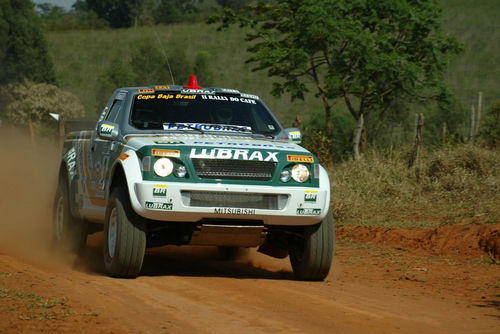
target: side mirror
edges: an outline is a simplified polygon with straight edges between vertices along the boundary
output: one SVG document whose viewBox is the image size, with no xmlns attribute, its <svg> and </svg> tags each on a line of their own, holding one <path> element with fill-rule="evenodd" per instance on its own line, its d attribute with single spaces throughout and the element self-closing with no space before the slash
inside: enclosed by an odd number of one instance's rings
<svg viewBox="0 0 500 334">
<path fill-rule="evenodd" d="M 119 128 L 118 124 L 110 122 L 104 121 L 98 123 L 97 132 L 98 137 L 102 139 L 112 140 L 116 138 L 118 136 L 119 132 Z"/>
<path fill-rule="evenodd" d="M 290 141 L 294 143 L 299 144 L 301 143 L 302 139 L 301 131 L 297 128 L 288 128 L 286 129 L 285 130 L 285 134 L 286 133 Z"/>
</svg>

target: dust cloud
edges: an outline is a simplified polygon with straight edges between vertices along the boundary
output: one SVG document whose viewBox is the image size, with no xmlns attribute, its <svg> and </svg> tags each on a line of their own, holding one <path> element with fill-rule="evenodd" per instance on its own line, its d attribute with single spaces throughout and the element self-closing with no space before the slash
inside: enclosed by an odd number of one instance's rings
<svg viewBox="0 0 500 334">
<path fill-rule="evenodd" d="M 53 201 L 56 188 L 59 153 L 56 142 L 46 140 L 39 140 L 32 146 L 27 130 L 2 127 L 0 133 L 0 252 L 31 258 L 38 258 L 48 256 L 51 237 L 51 221 Z"/>
<path fill-rule="evenodd" d="M 57 266 L 62 265 L 81 268 L 99 271 L 103 270 L 95 263 L 101 263 L 100 249 L 102 244 L 102 233 L 89 236 L 87 248 L 79 262 L 75 255 L 51 252 L 52 214 L 54 197 L 57 184 L 57 176 L 60 159 L 60 154 L 56 141 L 46 140 L 39 140 L 32 146 L 27 130 L 1 127 L 0 135 L 0 253 L 16 256 L 40 264 Z M 146 263 L 151 262 L 155 267 L 165 262 L 179 262 L 190 263 L 195 266 L 210 262 L 223 267 L 231 264 L 220 261 L 216 247 L 168 246 L 163 248 L 150 249 L 146 255 Z M 235 262 L 251 267 L 275 272 L 291 270 L 288 259 L 274 259 L 250 249 L 242 253 Z"/>
</svg>

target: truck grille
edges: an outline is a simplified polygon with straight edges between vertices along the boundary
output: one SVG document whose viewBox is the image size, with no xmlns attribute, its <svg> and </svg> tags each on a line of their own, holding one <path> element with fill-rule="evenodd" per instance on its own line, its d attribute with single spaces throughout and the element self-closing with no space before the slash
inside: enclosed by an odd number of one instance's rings
<svg viewBox="0 0 500 334">
<path fill-rule="evenodd" d="M 192 159 L 193 165 L 197 174 L 201 178 L 224 179 L 249 180 L 253 180 L 266 181 L 272 178 L 276 166 L 276 162 L 253 161 L 221 159 Z"/>
<path fill-rule="evenodd" d="M 221 192 L 186 191 L 181 191 L 181 197 L 184 205 L 188 206 L 203 207 L 218 207 L 241 208 L 257 209 L 278 210 L 284 209 L 288 200 L 288 195 L 284 194 L 269 194 L 247 193 Z"/>
</svg>

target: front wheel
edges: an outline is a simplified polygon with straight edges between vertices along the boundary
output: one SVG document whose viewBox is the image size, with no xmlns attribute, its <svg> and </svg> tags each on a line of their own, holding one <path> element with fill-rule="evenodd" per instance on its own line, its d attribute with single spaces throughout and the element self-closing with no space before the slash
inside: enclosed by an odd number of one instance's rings
<svg viewBox="0 0 500 334">
<path fill-rule="evenodd" d="M 313 281 L 321 281 L 328 275 L 332 262 L 334 246 L 334 224 L 333 215 L 331 210 L 319 225 L 305 227 L 301 237 L 295 244 L 290 251 L 290 259 L 294 274 L 298 280 Z"/>
<path fill-rule="evenodd" d="M 104 249 L 103 249 L 105 269 L 110 276 L 134 278 L 139 275 L 142 265 L 145 253 L 146 245 L 146 238 L 145 227 L 140 218 L 134 211 L 131 206 L 127 191 L 121 187 L 113 190 L 107 211 L 104 229 Z"/>
</svg>

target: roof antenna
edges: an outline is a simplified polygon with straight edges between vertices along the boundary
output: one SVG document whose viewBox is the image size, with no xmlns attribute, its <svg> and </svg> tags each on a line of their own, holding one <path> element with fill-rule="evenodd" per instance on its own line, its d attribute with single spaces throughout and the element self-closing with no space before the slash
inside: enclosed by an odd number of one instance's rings
<svg viewBox="0 0 500 334">
<path fill-rule="evenodd" d="M 174 77 L 173 76 L 170 65 L 169 60 L 167 54 L 164 49 L 162 44 L 157 33 L 155 26 L 153 24 L 153 30 L 155 34 L 157 40 L 163 54 L 166 60 L 169 72 L 171 77 L 172 83 L 172 85 L 175 85 Z"/>
</svg>

